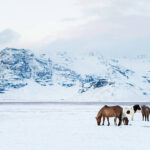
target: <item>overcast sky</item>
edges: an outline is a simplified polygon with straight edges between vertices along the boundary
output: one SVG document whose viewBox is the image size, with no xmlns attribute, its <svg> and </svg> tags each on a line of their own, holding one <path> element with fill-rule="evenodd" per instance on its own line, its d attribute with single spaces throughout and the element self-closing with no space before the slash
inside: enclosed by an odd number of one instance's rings
<svg viewBox="0 0 150 150">
<path fill-rule="evenodd" d="M 36 51 L 52 51 L 61 50 L 78 51 L 90 51 L 95 50 L 104 53 L 108 54 L 113 53 L 125 55 L 149 54 L 150 50 L 150 0 L 0 0 L 0 48 L 9 47 L 23 48 L 27 48 Z"/>
</svg>

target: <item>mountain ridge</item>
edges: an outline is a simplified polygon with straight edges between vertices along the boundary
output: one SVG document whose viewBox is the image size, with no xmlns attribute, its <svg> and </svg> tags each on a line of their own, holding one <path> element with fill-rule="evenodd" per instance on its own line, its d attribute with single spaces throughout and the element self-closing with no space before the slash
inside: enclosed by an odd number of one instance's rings
<svg viewBox="0 0 150 150">
<path fill-rule="evenodd" d="M 148 101 L 150 94 L 150 77 L 149 79 L 150 71 L 149 67 L 150 61 L 148 58 L 142 57 L 138 57 L 133 59 L 123 58 L 114 58 L 108 59 L 101 55 L 91 52 L 87 55 L 81 56 L 70 56 L 65 52 L 60 52 L 53 56 L 47 57 L 49 55 L 43 54 L 38 57 L 29 50 L 23 49 L 10 48 L 6 48 L 0 51 L 0 99 L 11 98 L 13 94 L 17 100 L 21 98 L 20 92 L 23 91 L 26 93 L 27 97 L 26 99 L 36 99 L 36 96 L 30 96 L 35 93 L 26 91 L 34 91 L 33 89 L 37 87 L 37 92 L 40 88 L 40 93 L 37 98 L 44 99 L 45 95 L 47 100 L 66 100 L 70 99 L 74 100 L 93 100 L 108 101 L 108 99 L 115 101 L 126 101 L 130 98 L 132 102 L 133 101 L 142 99 L 142 101 Z M 43 93 L 47 90 L 46 94 Z"/>
</svg>

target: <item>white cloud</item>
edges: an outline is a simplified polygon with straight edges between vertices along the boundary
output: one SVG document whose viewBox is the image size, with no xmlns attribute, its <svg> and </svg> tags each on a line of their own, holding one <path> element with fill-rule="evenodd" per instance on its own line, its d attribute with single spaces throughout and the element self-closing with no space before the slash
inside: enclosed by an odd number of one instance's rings
<svg viewBox="0 0 150 150">
<path fill-rule="evenodd" d="M 0 44 L 4 45 L 5 44 L 18 40 L 20 37 L 20 35 L 16 32 L 10 29 L 6 29 L 0 32 Z"/>
<path fill-rule="evenodd" d="M 54 45 L 50 48 L 58 47 L 64 49 L 77 50 L 86 49 L 86 48 L 91 49 L 102 49 L 104 50 L 109 49 L 114 51 L 115 47 L 119 51 L 125 51 L 124 48 L 125 47 L 129 49 L 133 48 L 135 51 L 143 46 L 146 50 L 149 42 L 144 42 L 144 38 L 147 41 L 150 36 L 150 0 L 121 0 L 123 1 L 115 0 L 60 0 L 31 0 L 6 0 L 4 1 L 0 1 L 0 17 L 1 19 L 0 30 L 4 30 L 6 28 L 10 28 L 21 34 L 21 38 L 16 43 L 12 43 L 14 47 L 30 48 L 30 49 L 40 47 L 41 49 L 48 46 L 46 45 Z M 134 43 L 133 47 L 131 41 L 136 41 L 138 38 L 138 44 Z M 6 38 L 3 42 L 8 40 Z M 56 43 L 61 45 L 56 45 Z"/>
</svg>

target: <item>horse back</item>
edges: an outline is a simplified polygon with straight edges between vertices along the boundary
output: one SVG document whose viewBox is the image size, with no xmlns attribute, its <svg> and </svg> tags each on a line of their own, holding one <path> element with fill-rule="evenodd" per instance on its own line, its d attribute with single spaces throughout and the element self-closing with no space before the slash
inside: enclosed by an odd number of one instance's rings
<svg viewBox="0 0 150 150">
<path fill-rule="evenodd" d="M 123 111 L 122 107 L 118 106 L 106 106 L 108 107 L 103 107 L 103 116 L 115 117 L 113 116 L 118 117 L 122 116 L 122 111 Z"/>
</svg>

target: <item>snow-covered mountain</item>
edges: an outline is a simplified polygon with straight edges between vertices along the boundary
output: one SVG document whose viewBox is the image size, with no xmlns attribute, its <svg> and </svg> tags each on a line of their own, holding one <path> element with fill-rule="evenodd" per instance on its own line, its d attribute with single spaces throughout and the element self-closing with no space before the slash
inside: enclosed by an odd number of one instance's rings
<svg viewBox="0 0 150 150">
<path fill-rule="evenodd" d="M 98 53 L 91 52 L 83 55 L 74 55 L 64 52 L 60 52 L 54 53 L 47 55 L 43 54 L 38 57 L 30 51 L 23 49 L 7 48 L 0 51 L 0 100 L 14 100 L 19 101 L 24 100 L 29 101 L 54 100 L 85 101 L 150 101 L 150 59 L 146 57 L 142 56 L 133 58 L 106 58 L 102 56 Z"/>
</svg>

